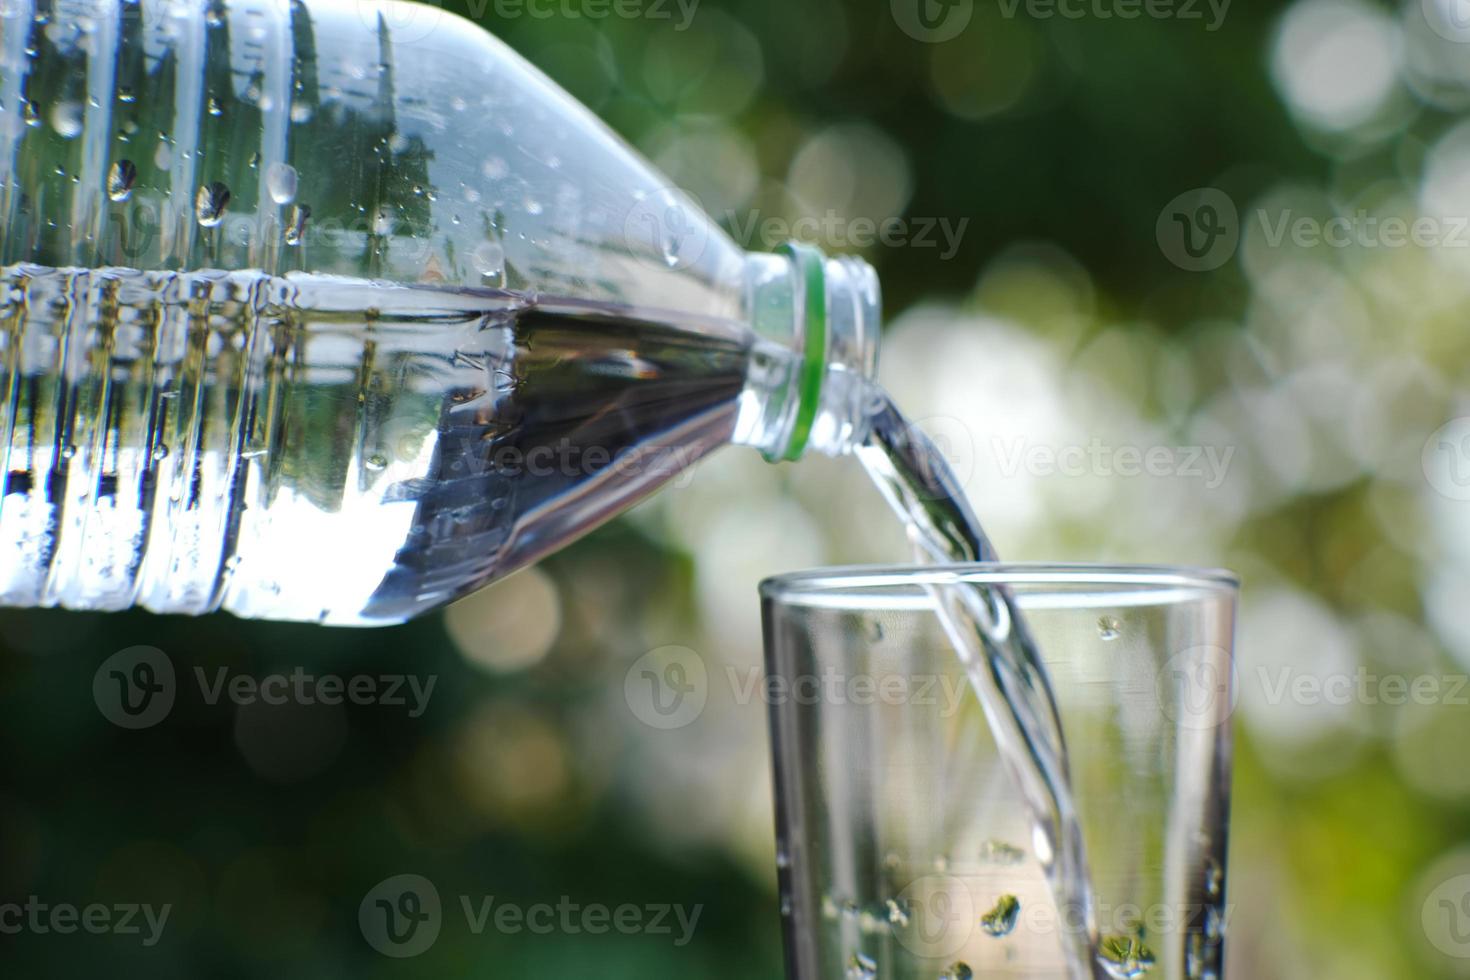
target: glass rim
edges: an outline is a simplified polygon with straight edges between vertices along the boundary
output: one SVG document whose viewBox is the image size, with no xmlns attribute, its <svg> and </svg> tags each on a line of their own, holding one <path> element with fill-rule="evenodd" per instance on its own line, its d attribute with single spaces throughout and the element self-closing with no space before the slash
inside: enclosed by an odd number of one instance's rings
<svg viewBox="0 0 1470 980">
<path fill-rule="evenodd" d="M 864 596 L 875 597 L 887 591 L 964 583 L 1021 587 L 1032 594 L 1053 592 L 1059 595 L 1080 589 L 1120 595 L 1153 596 L 1160 602 L 1175 601 L 1186 595 L 1232 597 L 1238 594 L 1239 578 L 1225 569 L 1176 565 L 1031 562 L 974 562 L 968 563 L 851 565 L 809 569 L 766 577 L 759 585 L 760 598 L 786 605 L 813 605 L 865 608 Z"/>
</svg>

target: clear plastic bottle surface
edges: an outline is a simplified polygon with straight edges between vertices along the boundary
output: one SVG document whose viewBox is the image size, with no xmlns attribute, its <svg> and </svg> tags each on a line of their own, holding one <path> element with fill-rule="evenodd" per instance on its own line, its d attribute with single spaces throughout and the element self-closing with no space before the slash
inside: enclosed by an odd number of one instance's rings
<svg viewBox="0 0 1470 980">
<path fill-rule="evenodd" d="M 868 266 L 796 246 L 774 255 L 746 254 L 587 111 L 488 33 L 433 6 L 335 0 L 0 0 L 0 549 L 0 603 L 190 613 L 224 608 L 243 616 L 364 625 L 397 622 L 447 602 L 555 549 L 621 511 L 709 452 L 728 443 L 750 445 L 774 459 L 847 451 L 858 438 L 879 326 L 877 284 Z"/>
</svg>

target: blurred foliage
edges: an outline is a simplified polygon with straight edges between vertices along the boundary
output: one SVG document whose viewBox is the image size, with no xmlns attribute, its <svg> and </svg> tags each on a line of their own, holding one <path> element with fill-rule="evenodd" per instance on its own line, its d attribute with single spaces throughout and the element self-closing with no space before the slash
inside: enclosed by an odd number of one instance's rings
<svg viewBox="0 0 1470 980">
<path fill-rule="evenodd" d="M 1272 702 L 1262 682 L 1280 673 L 1455 678 L 1470 666 L 1470 505 L 1437 491 L 1425 445 L 1470 399 L 1466 248 L 1299 245 L 1270 234 L 1280 217 L 1431 216 L 1445 239 L 1469 209 L 1470 45 L 1433 27 L 1437 0 L 1397 8 L 1347 0 L 1233 4 L 1217 31 L 1201 20 L 1033 17 L 1026 6 L 979 4 L 959 37 L 931 45 L 904 34 L 884 3 L 702 0 L 685 30 L 676 4 L 667 19 L 497 18 L 492 4 L 481 20 L 640 147 L 750 247 L 767 247 L 759 221 L 835 214 L 822 243 L 841 252 L 857 218 L 966 223 L 953 254 L 917 241 L 859 248 L 879 269 L 890 321 L 883 376 L 901 403 L 946 435 L 1001 551 L 1016 559 L 1176 561 L 1233 566 L 1245 578 L 1232 883 L 1231 977 L 1431 978 L 1470 972 L 1426 942 L 1424 893 L 1470 864 L 1456 848 L 1470 829 L 1469 711 L 1446 692 L 1432 704 Z M 780 965 L 763 708 L 726 698 L 678 733 L 641 726 L 623 699 L 624 674 L 642 653 L 670 643 L 695 648 L 714 670 L 760 662 L 756 579 L 807 564 L 901 558 L 904 544 L 852 464 L 819 460 L 776 468 L 732 451 L 633 515 L 442 616 L 391 630 L 352 632 L 239 621 L 21 611 L 0 612 L 0 740 L 8 774 L 0 791 L 0 895 L 74 902 L 169 901 L 176 906 L 165 941 L 152 949 L 119 936 L 7 936 L 6 975 L 196 977 L 777 976 Z M 407 871 L 431 877 L 445 898 L 704 905 L 694 942 L 676 949 L 669 937 L 482 935 L 451 927 L 424 957 L 389 961 L 361 941 L 357 902 L 380 879 Z M 423 717 L 380 706 L 239 709 L 204 702 L 189 683 L 167 724 L 131 733 L 98 714 L 89 685 L 106 657 L 137 643 L 165 649 L 179 672 L 410 674 L 438 679 Z M 1008 447 L 1090 445 L 1208 447 L 1231 454 L 1222 479 L 1035 471 L 1006 465 Z M 1213 272 L 1186 272 L 1160 243 L 1160 218 L 1180 193 L 1215 187 L 1238 208 L 1240 249 Z"/>
</svg>

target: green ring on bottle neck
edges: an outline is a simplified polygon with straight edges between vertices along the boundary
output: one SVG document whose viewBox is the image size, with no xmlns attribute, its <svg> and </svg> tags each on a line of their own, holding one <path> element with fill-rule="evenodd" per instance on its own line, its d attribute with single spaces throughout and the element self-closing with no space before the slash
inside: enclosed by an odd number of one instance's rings
<svg viewBox="0 0 1470 980">
<path fill-rule="evenodd" d="M 805 450 L 818 409 L 827 366 L 826 359 L 828 339 L 824 271 L 825 257 L 819 249 L 808 244 L 792 241 L 779 246 L 775 251 L 790 258 L 802 283 L 804 323 L 804 357 L 800 372 L 798 409 L 784 454 L 779 457 L 792 462 L 799 459 Z"/>
</svg>

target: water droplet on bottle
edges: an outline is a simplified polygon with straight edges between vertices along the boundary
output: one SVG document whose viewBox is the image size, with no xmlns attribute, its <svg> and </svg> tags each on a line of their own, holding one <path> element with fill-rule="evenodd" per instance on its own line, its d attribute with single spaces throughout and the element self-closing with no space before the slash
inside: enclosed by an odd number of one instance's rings
<svg viewBox="0 0 1470 980">
<path fill-rule="evenodd" d="M 941 854 L 935 856 L 932 861 L 933 870 L 938 873 L 946 873 L 949 867 L 949 859 L 947 855 Z"/>
<path fill-rule="evenodd" d="M 681 243 L 677 235 L 671 232 L 666 232 L 661 239 L 661 254 L 666 265 L 672 269 L 678 267 L 680 260 L 680 251 Z"/>
<path fill-rule="evenodd" d="M 1014 895 L 1005 894 L 998 899 L 995 906 L 981 917 L 980 924 L 985 933 L 997 938 L 1006 936 L 1014 930 L 1020 911 L 1020 902 Z"/>
<path fill-rule="evenodd" d="M 1010 866 L 1022 863 L 1025 858 L 1025 852 L 1020 848 L 1005 841 L 993 840 L 987 840 L 979 849 L 978 857 L 982 862 L 992 864 Z"/>
<path fill-rule="evenodd" d="M 310 103 L 303 100 L 297 100 L 292 103 L 290 111 L 290 118 L 293 123 L 301 124 L 310 121 L 313 115 L 313 108 Z"/>
<path fill-rule="evenodd" d="M 891 898 L 886 901 L 887 918 L 889 923 L 900 928 L 908 926 L 910 921 L 908 914 L 902 906 L 897 900 Z"/>
<path fill-rule="evenodd" d="M 503 286 L 505 278 L 505 255 L 503 246 L 494 241 L 483 241 L 477 245 L 472 254 L 473 263 L 484 284 L 494 286 Z"/>
<path fill-rule="evenodd" d="M 524 208 L 529 215 L 538 216 L 543 212 L 544 208 L 540 201 L 528 197 L 524 203 Z"/>
<path fill-rule="evenodd" d="M 1206 862 L 1205 875 L 1206 894 L 1212 898 L 1217 898 L 1221 894 L 1224 875 L 1223 869 L 1218 862 L 1211 858 Z"/>
<path fill-rule="evenodd" d="M 70 139 L 80 134 L 83 128 L 84 113 L 83 106 L 77 101 L 65 101 L 56 104 L 52 109 L 50 116 L 50 122 L 53 129 L 63 138 Z"/>
<path fill-rule="evenodd" d="M 208 114 L 213 117 L 220 117 L 223 113 L 223 107 L 219 100 L 212 96 L 208 100 L 206 106 Z"/>
<path fill-rule="evenodd" d="M 22 102 L 22 118 L 26 125 L 33 127 L 40 125 L 39 113 L 35 102 L 31 100 L 26 100 Z"/>
<path fill-rule="evenodd" d="M 1205 966 L 1204 955 L 1204 938 L 1197 933 L 1193 933 L 1189 937 L 1186 950 L 1185 973 L 1190 980 L 1197 980 Z"/>
<path fill-rule="evenodd" d="M 453 96 L 450 101 L 450 105 L 453 111 L 458 112 L 462 112 L 466 107 L 467 103 L 461 96 Z"/>
<path fill-rule="evenodd" d="M 171 169 L 172 165 L 172 151 L 168 144 L 164 142 L 160 142 L 157 146 L 153 159 L 156 168 L 161 171 L 167 171 Z"/>
<path fill-rule="evenodd" d="M 849 960 L 845 974 L 846 980 L 877 980 L 877 967 L 875 961 L 870 957 L 861 953 L 853 953 Z"/>
<path fill-rule="evenodd" d="M 201 186 L 196 196 L 196 218 L 202 227 L 214 227 L 220 224 L 227 208 L 231 195 L 227 186 L 220 181 L 213 181 Z"/>
<path fill-rule="evenodd" d="M 1136 980 L 1146 974 L 1156 962 L 1151 950 L 1138 938 L 1119 935 L 1112 935 L 1104 938 L 1099 944 L 1097 957 L 1099 962 L 1110 976 L 1122 980 Z"/>
<path fill-rule="evenodd" d="M 120 86 L 118 90 L 118 101 L 125 103 L 132 103 L 136 101 L 136 97 L 132 89 L 126 86 Z"/>
<path fill-rule="evenodd" d="M 880 643 L 884 638 L 884 630 L 880 621 L 876 620 L 869 620 L 866 624 L 864 632 L 867 639 L 870 643 Z"/>
<path fill-rule="evenodd" d="M 1102 615 L 1097 622 L 1098 633 L 1102 640 L 1111 641 L 1119 637 L 1122 630 L 1122 624 L 1116 617 L 1109 615 Z"/>
<path fill-rule="evenodd" d="M 77 453 L 77 446 L 70 444 L 68 444 L 61 449 L 61 457 L 68 460 L 72 459 Z"/>
<path fill-rule="evenodd" d="M 482 164 L 482 172 L 485 177 L 492 180 L 497 180 L 505 177 L 508 172 L 508 166 L 502 158 L 498 157 L 491 157 Z"/>
<path fill-rule="evenodd" d="M 136 166 L 130 161 L 125 159 L 121 159 L 114 162 L 109 170 L 107 178 L 107 195 L 113 201 L 123 201 L 127 199 L 136 180 L 137 172 Z"/>
<path fill-rule="evenodd" d="M 284 205 L 293 202 L 298 188 L 298 175 L 296 169 L 289 164 L 279 161 L 269 165 L 266 174 L 266 185 L 271 198 L 275 203 Z"/>
<path fill-rule="evenodd" d="M 1204 930 L 1206 938 L 1212 942 L 1218 941 L 1223 937 L 1224 929 L 1222 917 L 1218 906 L 1211 905 L 1206 908 L 1205 917 L 1205 926 Z"/>
<path fill-rule="evenodd" d="M 972 970 L 965 962 L 961 961 L 953 964 L 940 974 L 939 980 L 973 980 L 974 975 Z"/>
<path fill-rule="evenodd" d="M 388 461 L 384 455 L 380 454 L 372 454 L 365 459 L 365 465 L 368 470 L 375 471 L 380 471 L 386 468 Z"/>
<path fill-rule="evenodd" d="M 298 246 L 304 241 L 306 225 L 311 215 L 311 210 L 309 206 L 298 204 L 293 206 L 288 214 L 288 221 L 284 231 L 285 243 L 290 246 Z"/>
</svg>

